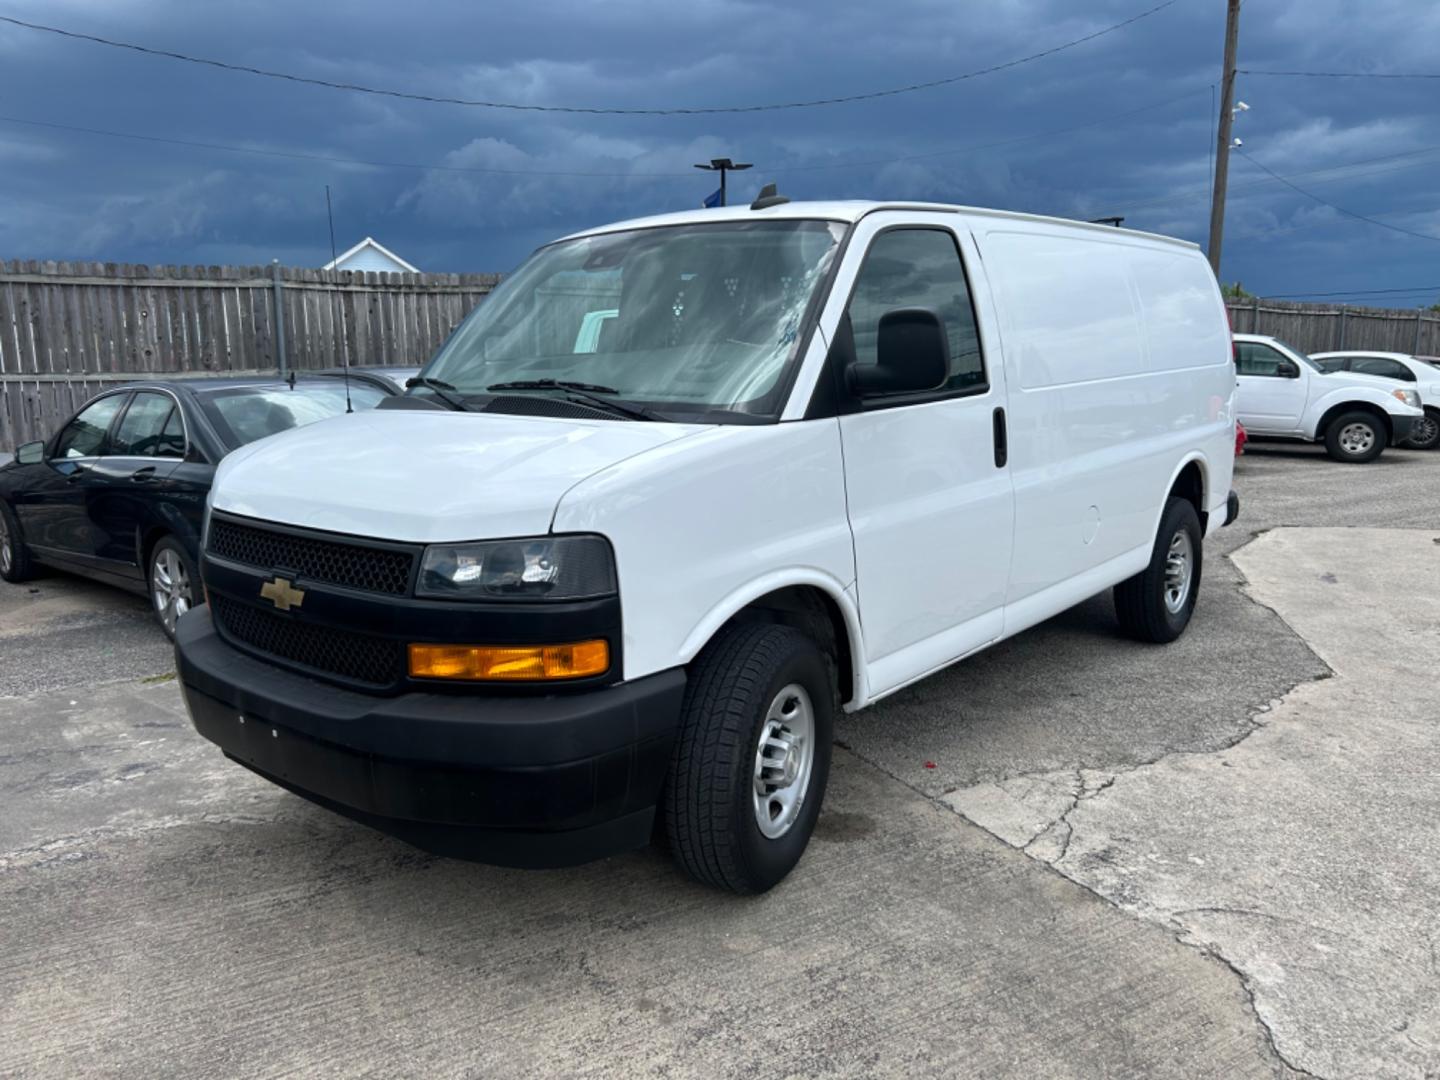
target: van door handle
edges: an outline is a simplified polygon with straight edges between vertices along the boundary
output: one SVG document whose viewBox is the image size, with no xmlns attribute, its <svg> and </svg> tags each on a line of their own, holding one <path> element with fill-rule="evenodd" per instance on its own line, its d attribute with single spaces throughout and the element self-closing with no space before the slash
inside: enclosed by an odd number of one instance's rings
<svg viewBox="0 0 1440 1080">
<path fill-rule="evenodd" d="M 993 410 L 994 460 L 996 468 L 1003 468 L 1008 463 L 1008 441 L 1005 411 L 1003 407 L 998 407 Z"/>
</svg>

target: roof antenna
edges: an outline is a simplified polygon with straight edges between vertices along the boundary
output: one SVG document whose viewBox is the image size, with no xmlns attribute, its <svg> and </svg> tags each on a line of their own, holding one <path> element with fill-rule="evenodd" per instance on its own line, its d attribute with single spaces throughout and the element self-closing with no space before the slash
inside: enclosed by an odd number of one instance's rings
<svg viewBox="0 0 1440 1080">
<path fill-rule="evenodd" d="M 338 271 L 333 221 L 333 212 L 331 202 L 330 188 L 328 183 L 325 187 L 330 242 L 332 257 L 330 268 L 332 274 Z M 342 350 L 343 367 L 344 371 L 343 377 L 346 399 L 346 414 L 353 413 L 351 401 L 349 375 L 349 359 L 348 348 Z"/>
<path fill-rule="evenodd" d="M 758 195 L 749 207 L 752 211 L 785 204 L 791 201 L 788 197 L 777 194 L 777 185 L 773 182 L 763 186 Z"/>
</svg>

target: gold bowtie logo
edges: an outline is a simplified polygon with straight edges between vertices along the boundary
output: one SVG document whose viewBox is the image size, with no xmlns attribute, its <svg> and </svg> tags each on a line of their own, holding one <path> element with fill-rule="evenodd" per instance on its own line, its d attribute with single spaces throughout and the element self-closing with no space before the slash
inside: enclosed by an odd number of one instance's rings
<svg viewBox="0 0 1440 1080">
<path fill-rule="evenodd" d="M 279 611 L 288 611 L 293 607 L 297 608 L 301 606 L 306 595 L 304 591 L 295 587 L 286 579 L 278 577 L 271 581 L 264 582 L 260 590 L 260 595 L 262 599 L 270 600 Z"/>
</svg>

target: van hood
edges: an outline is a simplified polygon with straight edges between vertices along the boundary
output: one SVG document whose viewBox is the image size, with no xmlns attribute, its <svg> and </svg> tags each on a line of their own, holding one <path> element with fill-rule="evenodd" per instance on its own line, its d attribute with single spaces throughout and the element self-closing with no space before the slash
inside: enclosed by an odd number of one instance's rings
<svg viewBox="0 0 1440 1080">
<path fill-rule="evenodd" d="M 559 498 L 576 483 L 623 460 L 704 430 L 704 426 L 624 421 L 592 421 L 453 412 L 374 410 L 332 418 L 262 440 L 227 455 L 217 471 L 210 503 L 216 509 L 263 520 L 390 540 L 431 543 L 548 533 Z"/>
</svg>

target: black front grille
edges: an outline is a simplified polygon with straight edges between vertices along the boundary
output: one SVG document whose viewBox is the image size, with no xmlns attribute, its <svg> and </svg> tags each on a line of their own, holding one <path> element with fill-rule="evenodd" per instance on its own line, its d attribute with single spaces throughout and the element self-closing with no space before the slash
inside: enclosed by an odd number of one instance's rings
<svg viewBox="0 0 1440 1080">
<path fill-rule="evenodd" d="M 209 598 L 214 615 L 222 631 L 230 638 L 263 653 L 318 671 L 374 686 L 390 686 L 400 681 L 408 671 L 403 643 L 301 622 L 260 609 L 213 592 Z"/>
<path fill-rule="evenodd" d="M 207 551 L 219 558 L 271 571 L 282 569 L 293 572 L 297 577 L 365 591 L 393 595 L 405 595 L 408 591 L 415 555 L 410 551 L 382 548 L 270 530 L 216 517 L 210 523 Z"/>
</svg>

